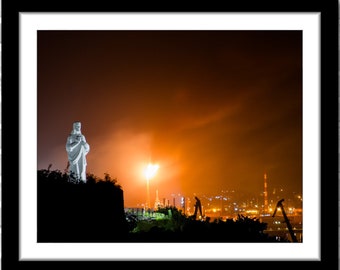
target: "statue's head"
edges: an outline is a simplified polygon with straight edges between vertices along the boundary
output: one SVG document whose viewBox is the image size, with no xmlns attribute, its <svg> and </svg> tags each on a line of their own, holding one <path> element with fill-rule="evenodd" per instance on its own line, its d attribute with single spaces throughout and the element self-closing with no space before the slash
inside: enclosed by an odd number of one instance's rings
<svg viewBox="0 0 340 270">
<path fill-rule="evenodd" d="M 79 121 L 75 121 L 73 124 L 73 130 L 78 133 L 81 131 L 81 122 Z"/>
</svg>

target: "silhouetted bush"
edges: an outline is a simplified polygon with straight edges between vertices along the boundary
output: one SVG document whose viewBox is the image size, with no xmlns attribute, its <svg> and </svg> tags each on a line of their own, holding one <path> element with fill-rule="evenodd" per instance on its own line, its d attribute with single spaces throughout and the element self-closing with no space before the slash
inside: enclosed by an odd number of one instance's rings
<svg viewBox="0 0 340 270">
<path fill-rule="evenodd" d="M 88 182 L 72 183 L 68 181 L 68 175 L 59 171 L 39 170 L 38 175 L 38 242 L 112 242 L 125 240 L 127 235 L 128 229 L 125 217 L 124 207 L 123 192 L 120 186 L 116 184 L 116 179 L 111 179 L 107 173 L 103 180 L 93 175 L 88 175 Z"/>
<path fill-rule="evenodd" d="M 208 220 L 195 220 L 185 215 L 179 210 L 174 207 L 167 207 L 162 209 L 158 209 L 159 212 L 167 215 L 167 218 L 160 220 L 141 220 L 135 223 L 136 225 L 129 235 L 129 240 L 133 242 L 217 242 L 242 242 L 246 243 L 257 242 L 289 242 L 284 239 L 279 240 L 264 233 L 264 231 L 267 227 L 267 223 L 262 223 L 257 219 L 253 219 L 243 216 L 239 216 L 237 220 L 229 219 L 225 221 L 219 220 L 215 220 L 211 222 Z"/>
</svg>

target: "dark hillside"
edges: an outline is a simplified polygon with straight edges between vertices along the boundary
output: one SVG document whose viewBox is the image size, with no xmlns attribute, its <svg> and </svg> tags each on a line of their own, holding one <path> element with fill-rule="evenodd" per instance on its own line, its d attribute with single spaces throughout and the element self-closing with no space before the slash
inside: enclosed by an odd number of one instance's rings
<svg viewBox="0 0 340 270">
<path fill-rule="evenodd" d="M 75 184 L 67 181 L 67 175 L 56 171 L 48 171 L 44 170 L 38 172 L 38 242 L 110 242 L 121 241 L 126 238 L 127 229 L 124 210 L 123 192 L 120 186 L 115 185 L 115 182 L 109 178 L 105 180 L 96 181 L 95 179 L 89 179 L 86 184 L 82 183 Z"/>
</svg>

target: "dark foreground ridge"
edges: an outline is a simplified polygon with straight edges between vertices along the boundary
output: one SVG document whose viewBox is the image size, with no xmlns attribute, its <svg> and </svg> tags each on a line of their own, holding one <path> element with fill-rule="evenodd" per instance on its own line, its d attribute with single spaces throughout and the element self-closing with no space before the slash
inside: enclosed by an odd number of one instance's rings
<svg viewBox="0 0 340 270">
<path fill-rule="evenodd" d="M 82 182 L 76 183 L 68 182 L 68 174 L 57 171 L 40 170 L 38 173 L 38 232 L 38 242 L 102 242 L 121 241 L 127 238 L 127 229 L 124 210 L 123 192 L 121 188 L 107 175 L 105 180 L 90 176 L 86 184 Z"/>
<path fill-rule="evenodd" d="M 59 171 L 38 170 L 38 242 L 141 242 L 244 242 L 290 242 L 286 239 L 278 238 L 265 234 L 267 224 L 255 219 L 239 216 L 237 220 L 197 220 L 183 214 L 181 210 L 174 207 L 159 208 L 156 212 L 156 216 L 149 218 L 139 218 L 132 213 L 125 213 L 123 191 L 115 179 L 111 179 L 109 175 L 105 175 L 104 179 L 100 179 L 92 175 L 88 175 L 86 183 L 72 183 L 68 181 L 68 175 Z"/>
</svg>

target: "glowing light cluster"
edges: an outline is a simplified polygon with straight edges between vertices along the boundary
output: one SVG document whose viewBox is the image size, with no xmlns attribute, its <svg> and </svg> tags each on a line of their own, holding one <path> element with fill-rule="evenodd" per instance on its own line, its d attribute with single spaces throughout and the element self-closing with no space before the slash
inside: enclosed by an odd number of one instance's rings
<svg viewBox="0 0 340 270">
<path fill-rule="evenodd" d="M 144 176 L 145 174 L 146 179 L 151 179 L 156 173 L 159 168 L 159 165 L 155 164 L 153 164 L 149 163 L 145 169 L 144 172 Z"/>
</svg>

